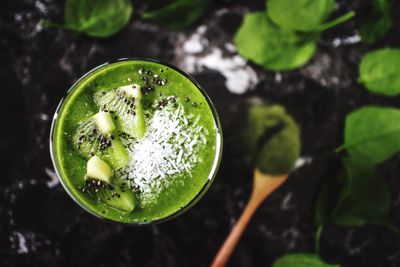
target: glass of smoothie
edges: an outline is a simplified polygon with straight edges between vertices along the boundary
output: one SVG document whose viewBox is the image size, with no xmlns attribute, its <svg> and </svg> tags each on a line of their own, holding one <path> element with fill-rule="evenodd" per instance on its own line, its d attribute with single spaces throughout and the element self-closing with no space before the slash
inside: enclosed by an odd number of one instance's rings
<svg viewBox="0 0 400 267">
<path fill-rule="evenodd" d="M 196 81 L 187 74 L 173 66 L 153 60 L 143 59 L 122 59 L 114 62 L 104 64 L 92 70 L 77 81 L 70 89 L 60 103 L 55 113 L 51 129 L 50 151 L 54 167 L 62 185 L 71 197 L 82 207 L 95 216 L 117 222 L 136 225 L 161 222 L 175 217 L 192 207 L 204 194 L 210 186 L 218 169 L 222 152 L 222 132 L 217 113 L 210 99 Z"/>
</svg>

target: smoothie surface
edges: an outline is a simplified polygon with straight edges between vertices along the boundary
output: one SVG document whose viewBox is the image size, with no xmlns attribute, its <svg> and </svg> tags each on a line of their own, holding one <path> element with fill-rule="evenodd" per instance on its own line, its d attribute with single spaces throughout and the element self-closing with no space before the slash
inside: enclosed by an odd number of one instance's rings
<svg viewBox="0 0 400 267">
<path fill-rule="evenodd" d="M 206 96 L 190 78 L 174 68 L 160 63 L 144 60 L 123 60 L 103 65 L 90 72 L 76 83 L 62 102 L 56 115 L 52 133 L 52 148 L 53 158 L 57 172 L 63 185 L 72 198 L 92 214 L 112 220 L 127 223 L 147 223 L 161 220 L 175 214 L 194 203 L 210 184 L 217 169 L 221 152 L 221 137 L 219 124 L 210 102 Z M 121 179 L 128 184 L 130 189 L 136 196 L 138 203 L 133 211 L 127 212 L 111 207 L 84 191 L 86 170 L 88 160 L 77 151 L 73 143 L 73 136 L 81 122 L 89 119 L 100 111 L 94 100 L 94 94 L 105 93 L 130 84 L 137 84 L 141 86 L 143 94 L 142 101 L 146 116 L 147 130 L 143 140 L 124 139 L 124 133 L 120 131 L 121 138 L 128 152 L 130 160 L 128 165 L 137 164 L 133 166 L 129 166 L 122 171 L 114 171 L 114 176 L 125 176 L 116 178 Z M 171 157 L 178 158 L 172 165 L 176 169 L 165 173 L 162 169 L 159 174 L 136 165 L 140 164 L 145 167 L 158 157 L 162 159 L 163 155 L 146 154 L 150 148 L 157 154 L 161 153 L 152 145 L 146 144 L 158 139 L 148 135 L 161 134 L 156 127 L 166 118 L 179 120 L 179 130 L 167 137 L 178 152 Z M 185 141 L 178 145 L 180 132 L 184 135 L 191 134 L 190 144 Z M 151 179 L 147 177 L 136 178 L 141 175 L 151 175 Z M 141 182 L 150 181 L 148 185 Z"/>
</svg>

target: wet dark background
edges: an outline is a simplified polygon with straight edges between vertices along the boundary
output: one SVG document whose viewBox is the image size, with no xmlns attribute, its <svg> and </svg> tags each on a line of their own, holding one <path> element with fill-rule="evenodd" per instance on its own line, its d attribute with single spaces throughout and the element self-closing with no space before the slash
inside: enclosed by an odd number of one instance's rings
<svg viewBox="0 0 400 267">
<path fill-rule="evenodd" d="M 251 188 L 251 167 L 243 152 L 242 141 L 238 133 L 242 126 L 245 106 L 249 103 L 262 100 L 268 103 L 281 103 L 295 118 L 302 127 L 302 164 L 290 177 L 287 183 L 270 197 L 261 207 L 249 225 L 230 262 L 230 266 L 270 266 L 276 258 L 290 252 L 313 252 L 316 227 L 313 221 L 313 206 L 318 185 L 328 166 L 334 163 L 336 157 L 332 151 L 341 144 L 344 116 L 350 111 L 367 104 L 389 105 L 400 107 L 400 99 L 380 97 L 370 94 L 357 83 L 358 62 L 366 51 L 385 46 L 400 47 L 400 4 L 393 2 L 396 25 L 385 38 L 372 47 L 359 42 L 354 20 L 323 34 L 316 56 L 302 69 L 278 74 L 265 71 L 254 65 L 241 66 L 248 75 L 256 75 L 253 88 L 239 94 L 226 86 L 226 77 L 209 64 L 205 66 L 193 66 L 218 49 L 227 60 L 235 53 L 228 45 L 245 12 L 264 9 L 264 1 L 214 1 L 206 16 L 193 26 L 183 31 L 172 32 L 153 23 L 142 21 L 136 13 L 130 24 L 116 36 L 102 40 L 72 35 L 66 32 L 41 28 L 37 22 L 42 18 L 62 23 L 64 1 L 46 0 L 9 0 L 0 2 L 0 65 L 1 97 L 0 156 L 1 160 L 0 191 L 0 266 L 207 266 L 242 210 Z M 219 111 L 224 131 L 224 154 L 220 170 L 214 184 L 206 195 L 197 205 L 180 217 L 164 224 L 144 227 L 128 227 L 104 222 L 91 216 L 73 202 L 58 183 L 50 160 L 48 142 L 52 115 L 59 101 L 71 84 L 82 75 L 99 64 L 122 57 L 148 57 L 165 61 L 189 71 L 209 93 Z M 327 227 L 322 234 L 321 255 L 326 261 L 339 263 L 343 266 L 400 266 L 400 236 L 382 226 L 367 225 L 356 228 Z M 400 225 L 400 157 L 395 157 L 380 168 L 390 186 L 392 194 L 391 222 Z M 339 0 L 337 14 L 342 14 L 352 9 L 362 14 L 366 1 L 353 1 Z M 198 34 L 202 48 L 194 53 L 184 46 L 192 36 Z M 135 4 L 137 14 L 141 4 Z M 195 63 L 187 61 L 188 57 L 194 59 Z"/>
</svg>

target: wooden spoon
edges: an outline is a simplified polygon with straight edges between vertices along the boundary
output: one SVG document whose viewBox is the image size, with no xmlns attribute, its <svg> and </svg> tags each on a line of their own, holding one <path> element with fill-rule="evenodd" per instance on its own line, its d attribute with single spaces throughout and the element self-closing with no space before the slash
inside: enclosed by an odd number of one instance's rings
<svg viewBox="0 0 400 267">
<path fill-rule="evenodd" d="M 220 267 L 225 266 L 228 260 L 240 238 L 244 230 L 250 219 L 256 210 L 263 201 L 273 192 L 287 180 L 288 176 L 287 174 L 283 175 L 272 175 L 264 174 L 257 169 L 255 169 L 254 173 L 252 194 L 241 216 L 231 231 L 229 235 L 215 257 L 211 267 Z"/>
</svg>

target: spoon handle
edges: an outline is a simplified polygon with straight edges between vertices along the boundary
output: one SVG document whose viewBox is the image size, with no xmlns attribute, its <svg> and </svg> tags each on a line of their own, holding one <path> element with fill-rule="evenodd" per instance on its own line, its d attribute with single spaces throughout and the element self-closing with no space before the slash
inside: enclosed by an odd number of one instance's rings
<svg viewBox="0 0 400 267">
<path fill-rule="evenodd" d="M 250 219 L 256 210 L 266 197 L 274 191 L 287 179 L 287 175 L 277 176 L 264 175 L 260 172 L 257 169 L 254 174 L 254 181 L 252 194 L 242 214 L 239 219 L 234 226 L 229 235 L 218 252 L 211 266 L 212 267 L 221 267 L 225 266 L 237 244 L 242 234 Z"/>
<path fill-rule="evenodd" d="M 246 207 L 239 219 L 234 226 L 231 231 L 229 235 L 223 244 L 216 256 L 211 266 L 214 267 L 221 267 L 225 265 L 237 244 L 247 224 L 257 208 L 259 204 L 255 202 L 255 198 L 251 198 L 246 206 Z"/>
</svg>

